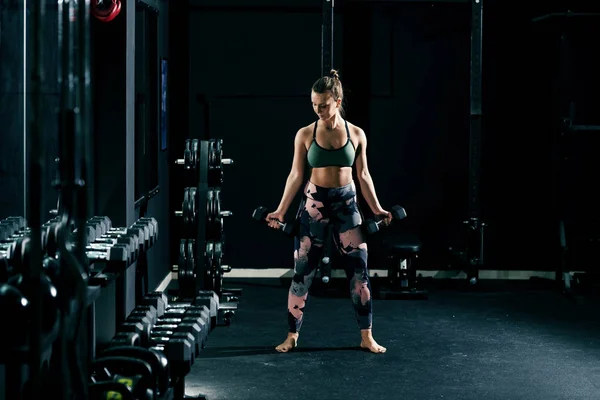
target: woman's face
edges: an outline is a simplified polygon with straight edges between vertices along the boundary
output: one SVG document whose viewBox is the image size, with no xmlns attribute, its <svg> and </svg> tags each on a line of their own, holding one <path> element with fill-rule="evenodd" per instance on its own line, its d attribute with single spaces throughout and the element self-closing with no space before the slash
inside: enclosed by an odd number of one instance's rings
<svg viewBox="0 0 600 400">
<path fill-rule="evenodd" d="M 339 100 L 335 101 L 332 94 L 329 90 L 324 93 L 319 93 L 311 92 L 311 99 L 313 107 L 314 112 L 318 115 L 321 120 L 327 120 L 333 118 L 337 112 L 339 105 L 342 102 Z"/>
</svg>

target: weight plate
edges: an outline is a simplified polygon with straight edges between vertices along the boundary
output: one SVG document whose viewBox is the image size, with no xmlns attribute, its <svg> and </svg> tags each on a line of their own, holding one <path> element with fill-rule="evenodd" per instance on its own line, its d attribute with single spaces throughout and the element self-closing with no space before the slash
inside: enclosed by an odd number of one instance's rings
<svg viewBox="0 0 600 400">
<path fill-rule="evenodd" d="M 211 140 L 210 139 L 208 146 L 209 157 L 208 162 L 209 169 L 215 168 L 214 167 L 215 151 L 214 146 L 214 142 Z"/>
<path fill-rule="evenodd" d="M 206 241 L 206 247 L 204 261 L 205 263 L 204 270 L 205 268 L 206 286 L 205 290 L 213 290 L 214 286 L 214 280 L 213 282 L 214 276 L 213 270 L 214 248 L 214 241 Z"/>
<path fill-rule="evenodd" d="M 178 267 L 178 283 L 180 292 L 186 293 L 187 289 L 186 286 L 190 287 L 189 286 L 189 280 L 187 268 L 187 239 L 181 239 L 180 242 L 179 252 Z"/>
<path fill-rule="evenodd" d="M 216 139 L 214 144 L 215 150 L 214 167 L 220 169 L 221 167 L 222 153 L 222 139 Z"/>
<path fill-rule="evenodd" d="M 189 188 L 185 187 L 187 188 L 184 188 L 184 194 L 182 203 L 183 219 L 184 226 L 188 226 L 189 224 L 189 212 L 190 214 L 189 205 Z"/>
<path fill-rule="evenodd" d="M 207 215 L 206 221 L 207 223 L 211 223 L 214 219 L 214 203 L 213 205 L 214 199 L 214 192 L 211 188 L 211 190 L 208 190 L 207 195 L 206 210 L 206 217 Z"/>
<path fill-rule="evenodd" d="M 190 213 L 191 214 L 189 227 L 191 232 L 194 232 L 196 228 L 197 224 L 197 205 L 196 194 L 197 190 L 195 187 L 191 187 L 189 191 Z"/>
<path fill-rule="evenodd" d="M 223 242 L 218 241 L 214 243 L 214 256 L 213 263 L 215 274 L 215 287 L 214 291 L 219 294 L 221 294 L 223 285 L 223 273 L 222 269 L 223 251 Z"/>
<path fill-rule="evenodd" d="M 187 268 L 194 284 L 195 287 L 195 277 L 196 271 L 195 266 L 196 268 L 195 257 L 195 240 L 192 239 L 187 241 L 187 253 L 186 251 L 187 258 Z"/>
<path fill-rule="evenodd" d="M 220 194 L 221 192 L 221 188 L 216 188 L 212 191 L 214 191 L 214 198 L 213 203 L 214 201 L 213 210 L 213 215 L 215 216 L 215 220 L 219 220 L 222 219 L 221 216 L 221 198 Z"/>
<path fill-rule="evenodd" d="M 186 139 L 185 141 L 184 156 L 184 166 L 189 169 L 192 165 L 193 160 L 191 150 L 190 139 Z"/>
<path fill-rule="evenodd" d="M 199 152 L 198 150 L 199 146 L 199 142 L 198 139 L 193 139 L 192 142 L 191 147 L 191 151 L 193 163 L 193 166 L 195 169 L 198 163 Z"/>
</svg>

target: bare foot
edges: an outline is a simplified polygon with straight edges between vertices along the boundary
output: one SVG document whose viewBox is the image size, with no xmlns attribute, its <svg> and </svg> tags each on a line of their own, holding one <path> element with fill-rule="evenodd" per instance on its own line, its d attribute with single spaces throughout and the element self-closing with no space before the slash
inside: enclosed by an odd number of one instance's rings
<svg viewBox="0 0 600 400">
<path fill-rule="evenodd" d="M 288 352 L 297 346 L 299 334 L 297 333 L 288 333 L 288 335 L 285 341 L 281 344 L 276 347 L 276 351 L 281 352 Z"/>
<path fill-rule="evenodd" d="M 387 349 L 376 342 L 372 336 L 371 329 L 367 330 L 362 330 L 361 333 L 362 340 L 361 341 L 360 348 L 367 349 L 374 353 L 385 353 Z"/>
</svg>

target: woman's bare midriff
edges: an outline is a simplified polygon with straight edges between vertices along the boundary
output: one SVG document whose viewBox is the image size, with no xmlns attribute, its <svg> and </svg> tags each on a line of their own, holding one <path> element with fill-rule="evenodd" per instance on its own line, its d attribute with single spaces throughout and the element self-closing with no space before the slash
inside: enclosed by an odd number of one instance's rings
<svg viewBox="0 0 600 400">
<path fill-rule="evenodd" d="M 313 168 L 310 177 L 310 182 L 320 187 L 331 188 L 342 187 L 352 182 L 352 167 L 338 167 L 330 166 L 332 167 Z"/>
</svg>

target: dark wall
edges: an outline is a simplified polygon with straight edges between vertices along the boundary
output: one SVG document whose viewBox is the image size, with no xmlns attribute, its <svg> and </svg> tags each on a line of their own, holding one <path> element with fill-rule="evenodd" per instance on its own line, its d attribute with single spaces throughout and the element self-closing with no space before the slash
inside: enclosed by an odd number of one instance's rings
<svg viewBox="0 0 600 400">
<path fill-rule="evenodd" d="M 371 31 L 365 33 L 371 43 L 368 91 L 360 94 L 369 98 L 366 130 L 369 141 L 368 154 L 370 168 L 381 203 L 388 209 L 396 203 L 405 207 L 409 216 L 405 225 L 416 231 L 423 241 L 423 265 L 438 267 L 444 262 L 443 258 L 450 234 L 466 213 L 467 198 L 466 191 L 468 160 L 468 123 L 470 8 L 468 4 L 429 4 L 407 3 L 402 5 L 374 7 L 371 16 Z M 354 57 L 349 57 L 349 61 L 363 56 L 359 49 Z"/>
<path fill-rule="evenodd" d="M 161 150 L 161 141 L 156 142 L 158 151 L 156 171 L 160 192 L 148 202 L 147 216 L 151 216 L 157 219 L 160 231 L 158 244 L 149 255 L 149 287 L 152 291 L 163 279 L 170 270 L 169 247 L 171 231 L 170 218 L 172 208 L 170 202 L 169 158 L 171 150 L 168 146 Z M 168 62 L 171 52 L 169 48 L 169 4 L 165 1 L 157 2 L 158 10 L 158 41 L 157 56 L 159 61 L 165 58 Z M 160 139 L 161 115 L 160 111 L 161 101 L 160 96 L 154 100 L 158 103 L 157 128 L 155 138 Z M 160 76 L 161 67 L 158 62 L 159 88 L 162 83 Z M 170 87 L 167 76 L 167 92 Z M 150 183 L 147 187 L 153 186 Z"/>
<path fill-rule="evenodd" d="M 346 93 L 348 119 L 364 128 L 369 139 L 368 156 L 378 195 L 386 208 L 398 203 L 406 207 L 415 226 L 434 250 L 441 246 L 439 227 L 459 215 L 456 209 L 466 202 L 465 190 L 466 169 L 469 21 L 469 9 L 463 5 L 448 5 L 431 10 L 431 6 L 417 4 L 383 8 L 358 5 L 336 13 L 335 28 L 334 67 L 340 70 Z M 225 140 L 225 155 L 234 159 L 235 165 L 226 168 L 223 195 L 224 206 L 236 214 L 225 222 L 228 261 L 235 268 L 258 268 L 291 267 L 292 241 L 253 223 L 250 217 L 254 208 L 260 204 L 272 209 L 279 203 L 291 164 L 294 136 L 297 130 L 315 119 L 309 103 L 311 85 L 320 75 L 321 8 L 307 5 L 303 8 L 270 11 L 257 7 L 192 8 L 190 23 L 191 72 L 190 131 L 193 137 L 217 137 Z M 203 108 L 196 100 L 199 96 L 211 98 L 210 132 L 205 133 Z M 227 23 L 228 29 L 219 31 L 219 41 L 211 34 Z M 291 219 L 295 211 L 295 203 L 288 214 Z"/>
<path fill-rule="evenodd" d="M 30 183 L 26 165 L 29 161 L 26 156 L 31 143 L 25 133 L 31 129 L 32 113 L 32 60 L 33 56 L 32 39 L 34 34 L 31 13 L 32 3 L 27 3 L 27 12 L 24 13 L 22 2 L 2 1 L 0 5 L 0 136 L 2 143 L 0 147 L 0 182 L 3 194 L 0 198 L 0 219 L 12 215 L 26 215 L 30 212 L 26 203 L 26 195 Z M 56 172 L 52 160 L 58 156 L 58 118 L 55 111 L 59 105 L 57 75 L 57 34 L 58 18 L 56 5 L 47 5 L 44 18 L 42 62 L 44 66 L 44 81 L 40 88 L 41 108 L 40 128 L 44 139 L 41 144 L 47 161 L 42 189 L 45 194 L 41 207 L 43 221 L 50 218 L 49 211 L 56 207 L 57 195 L 51 184 Z"/>
<path fill-rule="evenodd" d="M 470 3 L 442 2 L 355 2 L 336 2 L 336 38 L 334 67 L 339 68 L 346 92 L 348 119 L 365 129 L 369 140 L 368 157 L 377 192 L 385 208 L 397 203 L 406 207 L 409 217 L 404 224 L 417 232 L 423 241 L 422 267 L 438 269 L 447 266 L 447 247 L 459 244 L 468 205 L 469 129 Z M 320 75 L 320 1 L 296 1 L 282 7 L 265 0 L 258 3 L 194 1 L 189 9 L 182 8 L 182 30 L 188 33 L 181 43 L 189 46 L 191 55 L 179 57 L 181 96 L 177 137 L 172 137 L 181 152 L 186 137 L 225 139 L 225 156 L 235 159 L 235 165 L 226 168 L 223 192 L 223 206 L 236 214 L 225 222 L 228 252 L 225 259 L 235 268 L 267 268 L 292 266 L 292 242 L 253 223 L 249 215 L 258 204 L 273 209 L 279 202 L 291 163 L 293 138 L 296 130 L 315 119 L 308 104 L 310 84 Z M 553 270 L 557 232 L 554 159 L 555 130 L 549 112 L 555 71 L 548 36 L 540 35 L 531 17 L 549 12 L 567 10 L 566 3 L 531 2 L 516 9 L 512 3 L 488 0 L 484 5 L 484 42 L 483 63 L 484 113 L 481 182 L 482 218 L 486 223 L 486 268 Z M 172 195 L 180 203 L 183 190 L 176 173 L 171 182 L 180 186 Z M 572 10 L 589 11 L 584 4 L 569 4 Z M 198 100 L 210 100 L 209 114 Z"/>
<path fill-rule="evenodd" d="M 561 28 L 572 31 L 574 26 L 584 27 L 590 38 L 595 36 L 589 28 L 598 24 L 596 20 L 573 18 L 568 21 L 558 18 L 534 23 L 531 19 L 552 12 L 571 10 L 576 12 L 597 10 L 597 6 L 591 7 L 580 2 L 562 3 L 531 4 L 517 13 L 506 4 L 488 1 L 484 30 L 486 34 L 484 59 L 485 93 L 482 200 L 484 205 L 484 217 L 489 224 L 487 265 L 502 269 L 516 269 L 553 270 L 557 264 L 558 232 L 559 218 L 579 208 L 585 219 L 596 213 L 585 203 L 591 191 L 585 190 L 566 208 L 557 203 L 559 193 L 574 193 L 575 187 L 557 186 L 557 145 L 564 149 L 566 143 L 559 140 L 559 119 L 565 112 L 557 107 L 565 93 L 559 93 L 559 53 Z M 572 77 L 585 80 L 586 91 L 597 86 L 599 81 L 597 74 L 587 73 L 585 64 L 579 63 Z M 576 192 L 590 185 L 579 178 L 586 168 L 570 174 L 567 180 L 578 181 Z M 579 154 L 572 158 L 589 165 L 593 158 Z M 589 51 L 592 44 L 583 42 L 581 38 L 573 43 L 576 47 L 586 46 Z M 578 149 L 586 145 L 579 135 L 576 140 Z M 574 85 L 581 92 L 582 82 Z M 586 101 L 586 108 L 595 103 Z"/>
<path fill-rule="evenodd" d="M 190 13 L 190 123 L 190 133 L 192 137 L 224 138 L 224 156 L 234 160 L 234 165 L 226 166 L 222 191 L 223 209 L 234 211 L 234 216 L 225 220 L 226 247 L 225 260 L 235 268 L 251 267 L 265 268 L 291 265 L 292 242 L 253 223 L 251 217 L 253 209 L 260 205 L 272 208 L 277 207 L 291 164 L 294 136 L 297 130 L 315 119 L 310 104 L 310 86 L 320 74 L 320 34 L 321 14 L 318 6 L 310 5 L 295 8 L 293 4 L 267 9 L 252 7 L 229 8 L 193 7 Z M 205 113 L 199 99 L 208 98 L 210 102 L 210 132 L 204 132 Z M 336 19 L 336 42 L 341 43 L 342 32 L 341 19 L 338 15 Z M 343 54 L 337 50 L 334 65 L 341 65 Z M 292 205 L 289 214 L 293 216 L 296 205 Z"/>
<path fill-rule="evenodd" d="M 159 148 L 160 104 L 160 60 L 168 57 L 168 4 L 162 1 L 149 1 L 145 3 L 127 2 L 121 14 L 111 22 L 105 23 L 94 20 L 94 84 L 96 163 L 96 181 L 97 205 L 96 214 L 110 216 L 115 225 L 124 226 L 132 224 L 140 215 L 140 200 L 158 185 L 160 191 L 149 200 L 145 217 L 155 217 L 159 225 L 160 238 L 148 255 L 149 271 L 149 286 L 152 290 L 169 271 L 168 252 L 169 233 L 168 204 L 169 183 L 167 177 L 168 148 L 163 151 Z M 133 272 L 128 275 L 129 287 L 133 288 Z"/>
</svg>

